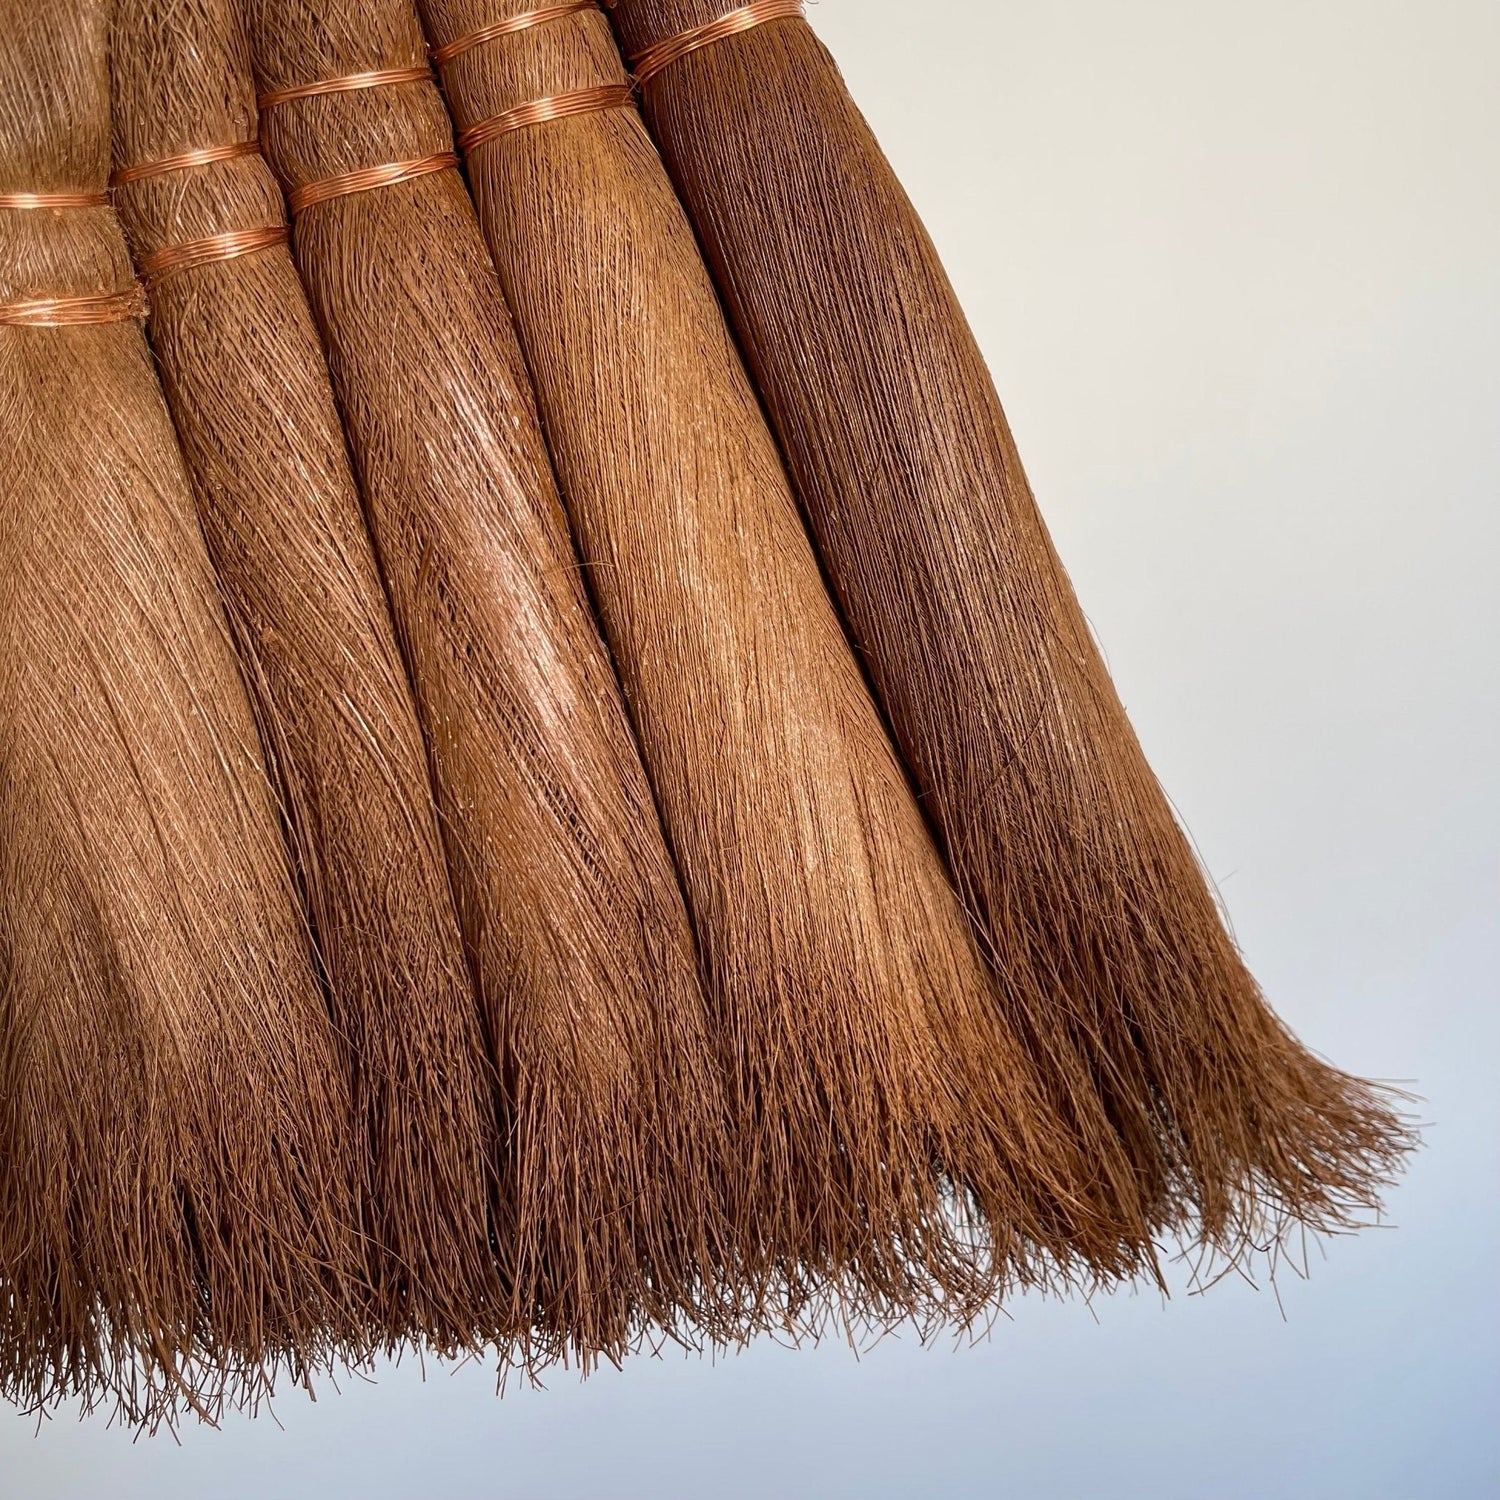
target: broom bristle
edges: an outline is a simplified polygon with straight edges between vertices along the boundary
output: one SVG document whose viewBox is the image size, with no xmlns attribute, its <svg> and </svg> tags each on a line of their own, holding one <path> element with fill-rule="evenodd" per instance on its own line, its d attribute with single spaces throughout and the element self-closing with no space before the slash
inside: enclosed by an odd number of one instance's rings
<svg viewBox="0 0 1500 1500">
<path fill-rule="evenodd" d="M 296 253 L 321 324 L 429 745 L 457 892 L 500 1069 L 508 1116 L 503 1215 L 497 1231 L 522 1358 L 618 1356 L 649 1320 L 672 1324 L 686 1308 L 713 1322 L 704 1284 L 722 1258 L 723 1109 L 687 916 L 606 651 L 589 610 L 506 307 L 460 178 L 451 170 L 309 206 L 296 221 Z M 452 148 L 448 118 L 430 82 L 291 100 L 262 114 L 267 154 L 287 184 L 305 184 L 356 168 L 428 157 Z M 258 78 L 269 90 L 424 60 L 415 16 L 384 5 L 259 0 L 250 8 Z"/>
<path fill-rule="evenodd" d="M 738 1217 L 743 1250 L 793 1298 L 839 1287 L 845 1316 L 970 1315 L 1008 1279 L 1047 1280 L 1059 1261 L 1119 1273 L 1147 1252 L 1130 1180 L 1107 1122 L 1086 1096 L 1068 1129 L 1003 1019 L 951 888 L 828 598 L 777 455 L 680 207 L 634 108 L 613 107 L 507 132 L 469 152 L 469 175 L 538 390 L 546 431 L 696 923 L 732 1079 L 744 1167 Z M 449 97 L 465 129 L 536 100 L 625 82 L 606 19 L 597 11 L 560 16 L 463 51 L 443 68 Z M 481 25 L 524 13 L 524 1 L 422 0 L 433 43 L 444 47 Z"/>
<path fill-rule="evenodd" d="M 420 1334 L 430 1347 L 451 1352 L 494 1334 L 501 1290 L 489 1243 L 488 1213 L 499 1150 L 493 1081 L 443 852 L 421 733 L 344 443 L 315 326 L 287 248 L 279 245 L 153 279 L 150 335 L 192 475 L 202 522 L 277 778 L 337 1024 L 349 1040 L 370 1237 L 373 1331 L 389 1341 Z M 112 42 L 116 168 L 127 168 L 255 138 L 256 117 L 248 42 L 229 0 L 117 0 Z M 133 178 L 115 191 L 136 258 L 149 267 L 155 253 L 232 231 L 285 224 L 281 190 L 262 159 L 248 156 Z"/>
<path fill-rule="evenodd" d="M 282 1367 L 303 1378 L 343 1338 L 356 1289 L 347 1087 L 317 983 L 251 716 L 174 439 L 138 326 L 0 327 L 0 424 L 8 435 L 0 471 L 0 1284 L 0 1391 L 29 1407 L 76 1395 L 88 1404 L 115 1399 L 130 1418 L 150 1421 L 257 1399 Z M 103 192 L 108 168 L 107 3 L 81 0 L 6 10 L 0 62 L 0 189 Z M 114 214 L 102 207 L 0 212 L 0 301 L 108 292 L 131 285 L 130 264 Z"/>
<path fill-rule="evenodd" d="M 787 17 L 705 45 L 652 74 L 644 89 L 648 118 L 712 265 L 814 527 L 824 562 L 987 950 L 1009 980 L 1018 1021 L 1053 1067 L 1091 1072 L 1160 1220 L 1234 1256 L 1298 1223 L 1333 1230 L 1369 1211 L 1411 1138 L 1384 1093 L 1313 1058 L 1269 1011 L 1228 934 L 1202 871 L 1139 747 L 1036 508 L 989 375 L 929 239 L 823 48 L 803 21 Z M 620 0 L 612 12 L 629 57 L 711 21 L 732 7 L 714 0 Z"/>
</svg>

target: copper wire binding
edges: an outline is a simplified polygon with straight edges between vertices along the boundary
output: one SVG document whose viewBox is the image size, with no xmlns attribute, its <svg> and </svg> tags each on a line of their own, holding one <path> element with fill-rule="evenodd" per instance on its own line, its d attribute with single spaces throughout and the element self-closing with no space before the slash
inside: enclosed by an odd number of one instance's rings
<svg viewBox="0 0 1500 1500">
<path fill-rule="evenodd" d="M 603 86 L 573 91 L 532 101 L 483 120 L 461 132 L 458 137 L 458 147 L 466 154 L 499 137 L 519 129 L 585 113 L 631 107 L 634 102 L 634 88 L 628 84 Z"/>
<path fill-rule="evenodd" d="M 116 170 L 110 178 L 110 187 L 117 187 L 156 176 L 256 154 L 260 151 L 258 139 L 241 141 L 191 150 L 149 162 L 140 163 Z"/>
<path fill-rule="evenodd" d="M 434 172 L 458 167 L 458 156 L 449 151 L 423 158 L 393 162 L 356 170 L 335 177 L 309 183 L 291 190 L 288 199 L 293 216 L 309 207 L 333 198 L 396 184 Z"/>
<path fill-rule="evenodd" d="M 121 291 L 22 300 L 0 305 L 0 326 L 19 327 L 58 327 L 116 323 L 144 318 L 148 312 L 144 288 L 138 282 Z"/>
<path fill-rule="evenodd" d="M 655 75 L 671 64 L 707 45 L 752 29 L 770 21 L 805 17 L 804 0 L 752 0 L 752 2 L 713 21 L 657 43 L 630 60 L 636 83 L 643 86 Z"/>
<path fill-rule="evenodd" d="M 169 275 L 204 265 L 231 260 L 290 242 L 290 230 L 285 226 L 266 226 L 255 228 L 228 231 L 167 246 L 139 257 L 139 268 L 148 285 L 153 285 Z"/>
<path fill-rule="evenodd" d="M 59 191 L 55 192 L 23 192 L 0 192 L 0 209 L 18 209 L 25 210 L 104 207 L 109 202 L 105 193 Z"/>
<path fill-rule="evenodd" d="M 263 111 L 289 101 L 397 84 L 432 81 L 431 69 L 426 64 L 417 66 L 371 70 L 321 80 L 271 91 L 257 97 L 257 107 Z"/>
<path fill-rule="evenodd" d="M 431 49 L 430 55 L 433 64 L 440 68 L 463 53 L 492 40 L 517 33 L 574 15 L 597 10 L 596 0 L 571 0 L 571 3 L 562 3 L 532 10 L 501 19 L 479 28 L 447 44 Z"/>
</svg>

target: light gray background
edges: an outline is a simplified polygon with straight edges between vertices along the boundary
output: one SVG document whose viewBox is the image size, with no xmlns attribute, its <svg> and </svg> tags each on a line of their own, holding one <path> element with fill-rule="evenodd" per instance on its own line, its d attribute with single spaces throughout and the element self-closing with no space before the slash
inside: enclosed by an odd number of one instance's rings
<svg viewBox="0 0 1500 1500">
<path fill-rule="evenodd" d="M 1389 1205 L 1395 1226 L 1337 1242 L 1276 1294 L 1231 1282 L 1198 1299 L 1121 1295 L 1094 1305 L 1022 1303 L 982 1348 L 925 1350 L 895 1339 L 857 1360 L 839 1346 L 795 1354 L 767 1345 L 715 1363 L 674 1356 L 495 1400 L 487 1370 L 399 1370 L 310 1404 L 288 1395 L 271 1421 L 148 1441 L 65 1416 L 43 1427 L 0 1412 L 0 1497 L 293 1496 L 739 1497 L 1006 1496 L 1024 1500 L 1477 1500 L 1500 1493 L 1500 1214 L 1497 1210 L 1497 847 L 1497 510 L 1500 494 L 1500 13 L 1494 0 L 1076 0 L 826 0 L 813 15 L 937 238 L 994 369 L 1037 490 L 1148 749 L 1223 888 L 1244 946 L 1277 1006 L 1311 1044 L 1349 1068 L 1414 1081 L 1427 1099 L 1428 1146 Z"/>
</svg>

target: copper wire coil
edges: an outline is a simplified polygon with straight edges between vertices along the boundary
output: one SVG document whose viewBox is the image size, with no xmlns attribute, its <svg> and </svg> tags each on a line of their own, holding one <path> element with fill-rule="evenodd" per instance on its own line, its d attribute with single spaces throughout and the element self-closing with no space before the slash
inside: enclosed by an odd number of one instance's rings
<svg viewBox="0 0 1500 1500">
<path fill-rule="evenodd" d="M 569 92 L 532 101 L 481 121 L 461 132 L 458 138 L 459 149 L 466 153 L 512 131 L 554 120 L 587 113 L 629 107 L 634 104 L 634 88 L 628 84 L 603 86 Z"/>
<path fill-rule="evenodd" d="M 752 0 L 752 2 L 713 21 L 657 43 L 630 60 L 637 84 L 643 85 L 662 69 L 707 45 L 752 29 L 770 21 L 805 17 L 804 0 Z"/>
<path fill-rule="evenodd" d="M 110 177 L 110 186 L 117 187 L 156 176 L 227 160 L 258 154 L 260 149 L 258 139 L 242 141 L 195 149 L 163 158 L 118 169 Z"/>
<path fill-rule="evenodd" d="M 430 55 L 434 65 L 440 67 L 465 52 L 494 39 L 522 32 L 537 26 L 574 15 L 597 10 L 596 0 L 571 0 L 571 2 L 553 5 L 514 15 L 483 26 L 452 42 L 432 49 Z"/>
<path fill-rule="evenodd" d="M 141 272 L 150 285 L 171 274 L 200 266 L 234 259 L 289 242 L 290 230 L 283 225 L 229 231 L 164 247 L 141 257 L 139 263 Z"/>
<path fill-rule="evenodd" d="M 0 209 L 20 209 L 25 210 L 104 207 L 109 202 L 105 193 L 59 191 L 55 192 L 31 192 L 19 191 L 0 193 Z"/>
<path fill-rule="evenodd" d="M 147 312 L 147 303 L 144 289 L 139 282 L 128 288 L 113 292 L 30 299 L 0 305 L 0 326 L 21 327 L 56 327 L 114 323 L 144 318 Z"/>
<path fill-rule="evenodd" d="M 458 166 L 458 157 L 449 151 L 423 158 L 387 163 L 357 170 L 294 188 L 288 195 L 289 206 L 294 215 L 311 206 L 337 197 L 390 185 Z"/>
<path fill-rule="evenodd" d="M 431 81 L 432 75 L 430 68 L 424 64 L 419 66 L 371 70 L 330 78 L 267 92 L 257 97 L 257 107 L 263 111 L 280 104 L 300 99 L 398 84 Z"/>
</svg>

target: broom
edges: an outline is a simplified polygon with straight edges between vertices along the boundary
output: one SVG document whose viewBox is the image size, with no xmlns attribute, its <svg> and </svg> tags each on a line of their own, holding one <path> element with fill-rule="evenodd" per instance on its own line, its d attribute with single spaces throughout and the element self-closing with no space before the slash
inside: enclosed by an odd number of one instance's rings
<svg viewBox="0 0 1500 1500">
<path fill-rule="evenodd" d="M 228 1402 L 254 1402 L 284 1365 L 302 1377 L 346 1339 L 358 1290 L 344 1069 L 319 992 L 253 723 L 174 439 L 137 323 L 145 309 L 116 220 L 105 204 L 109 133 L 105 0 L 51 0 L 25 10 L 7 0 L 0 63 L 0 424 L 6 432 L 0 487 L 0 1393 L 29 1409 L 75 1395 L 89 1405 L 113 1399 L 130 1420 L 156 1421 L 188 1406 L 211 1417 Z"/>
<path fill-rule="evenodd" d="M 315 327 L 288 251 L 282 191 L 259 156 L 248 44 L 230 0 L 117 0 L 110 58 L 114 82 L 115 202 L 151 291 L 150 335 L 194 483 L 198 509 L 277 777 L 337 1023 L 349 1040 L 367 1187 L 374 1325 L 392 1339 L 409 1332 L 448 1352 L 468 1346 L 493 1317 L 500 1290 L 488 1238 L 488 1201 L 499 1150 L 491 1072 L 443 854 L 420 728 L 351 472 Z"/>
<path fill-rule="evenodd" d="M 822 582 L 771 437 L 728 333 L 690 229 L 632 103 L 606 18 L 592 3 L 525 9 L 524 0 L 421 0 L 481 215 L 535 380 L 547 435 L 693 913 L 733 1075 L 747 1191 L 740 1212 L 751 1255 L 796 1299 L 823 1285 L 847 1292 L 846 1311 L 882 1319 L 927 1311 L 936 1296 L 961 1320 L 1007 1279 L 1046 1280 L 1059 1262 L 1115 1274 L 1132 1268 L 1146 1240 L 1109 1124 L 1087 1092 L 1077 1114 L 1089 1133 L 1066 1129 L 1002 1016 L 938 855 L 893 754 Z M 400 16 L 405 0 L 380 0 L 380 13 Z M 971 1239 L 988 1232 L 989 1270 Z M 380 66 L 411 62 L 412 53 L 389 51 Z"/>
<path fill-rule="evenodd" d="M 721 1314 L 706 1302 L 725 1257 L 723 1104 L 687 915 L 608 657 L 589 610 L 506 307 L 453 159 L 447 115 L 426 71 L 414 18 L 379 5 L 258 0 L 250 9 L 266 154 L 291 191 L 297 259 L 322 327 L 433 764 L 452 870 L 507 1102 L 504 1214 L 496 1229 L 520 1358 L 618 1356 L 650 1323 L 673 1327 L 686 1310 L 714 1326 Z"/>
<path fill-rule="evenodd" d="M 1302 1048 L 1267 1007 L 1227 933 L 1205 878 L 1142 754 L 1037 511 L 992 384 L 928 236 L 795 0 L 761 0 L 734 11 L 718 0 L 617 0 L 613 19 L 643 91 L 647 117 L 699 235 L 783 446 L 832 582 L 986 948 L 1011 978 L 1035 1048 L 1058 1069 L 1087 1064 L 1163 1222 L 1193 1221 L 1205 1244 L 1235 1253 L 1292 1223 L 1338 1229 L 1368 1210 L 1410 1139 L 1379 1090 L 1329 1067 Z"/>
</svg>

